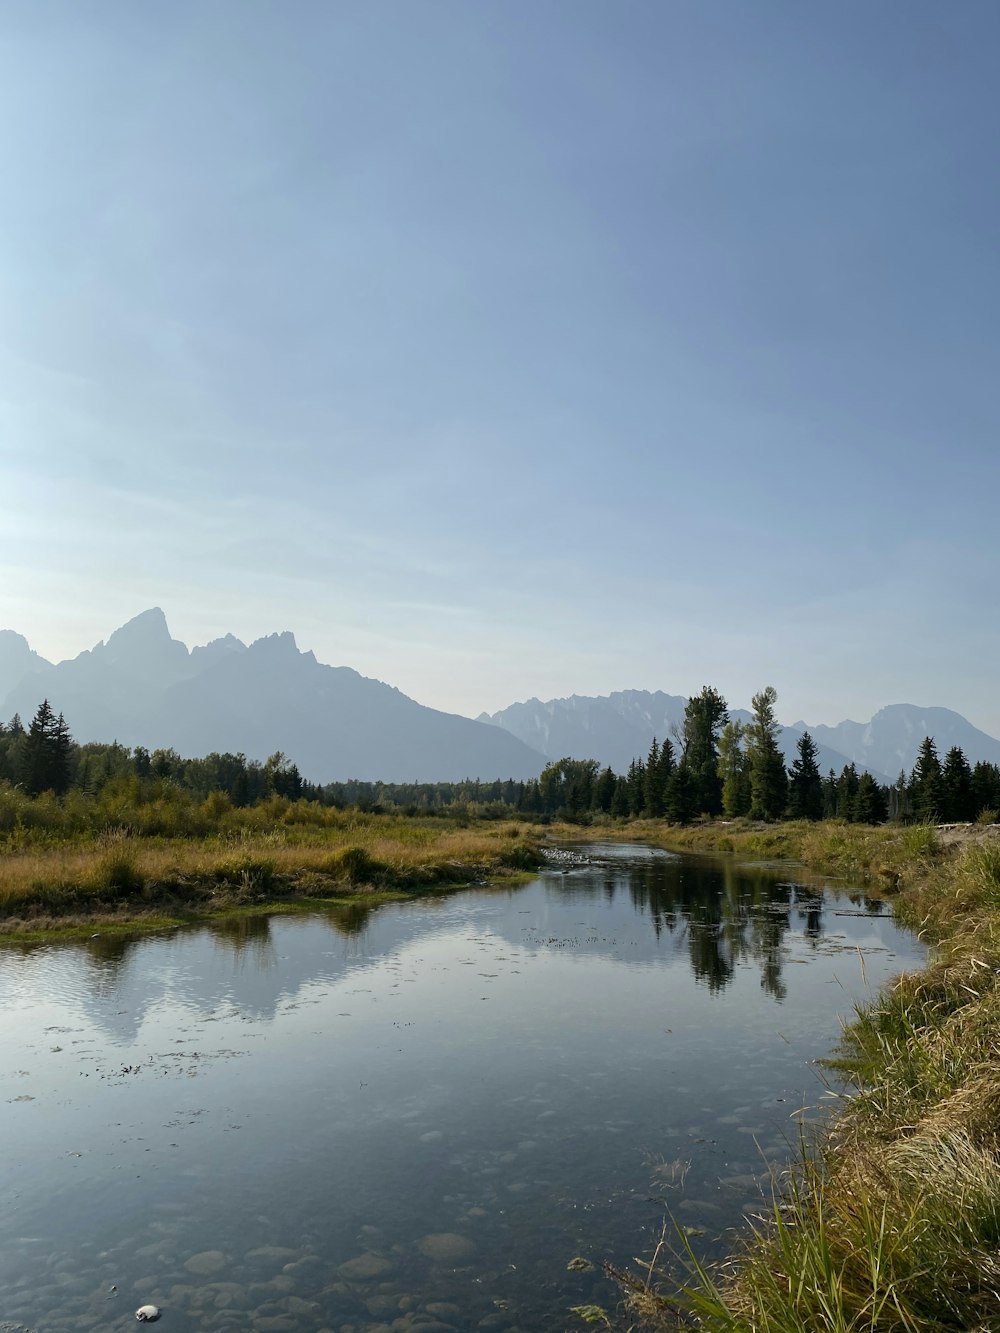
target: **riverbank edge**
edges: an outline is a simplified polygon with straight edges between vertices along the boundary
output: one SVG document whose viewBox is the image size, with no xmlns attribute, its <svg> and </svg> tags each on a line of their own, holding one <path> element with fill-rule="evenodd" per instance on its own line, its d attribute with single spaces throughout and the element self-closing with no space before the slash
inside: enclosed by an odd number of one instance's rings
<svg viewBox="0 0 1000 1333">
<path fill-rule="evenodd" d="M 853 1085 L 838 1114 L 801 1147 L 800 1160 L 774 1180 L 772 1198 L 740 1238 L 729 1260 L 708 1269 L 698 1263 L 680 1232 L 665 1235 L 664 1248 L 685 1265 L 689 1276 L 680 1290 L 654 1257 L 640 1272 L 611 1272 L 621 1283 L 628 1324 L 655 1330 L 698 1327 L 708 1333 L 841 1333 L 864 1327 L 872 1333 L 925 1333 L 950 1328 L 982 1333 L 1000 1327 L 1000 919 L 1000 830 L 995 826 L 910 826 L 702 824 L 679 830 L 650 821 L 625 830 L 625 836 L 670 850 L 800 865 L 828 878 L 865 885 L 892 899 L 895 917 L 931 946 L 927 966 L 886 986 L 846 1027 L 835 1065 Z M 580 841 L 617 836 L 614 829 L 588 829 Z"/>
<path fill-rule="evenodd" d="M 141 875 L 132 861 L 130 872 L 108 878 L 106 862 L 95 851 L 93 876 L 78 883 L 56 886 L 20 901 L 17 908 L 0 915 L 0 943 L 29 943 L 92 936 L 97 928 L 102 935 L 164 930 L 232 917 L 306 913 L 342 909 L 372 909 L 382 904 L 456 892 L 469 888 L 513 887 L 531 878 L 546 862 L 541 849 L 524 839 L 492 856 L 443 862 L 435 857 L 400 867 L 350 848 L 334 853 L 341 862 L 329 874 L 315 868 L 315 848 L 299 867 L 278 874 L 265 858 L 242 857 L 235 873 L 221 879 L 217 873 L 180 875 L 158 880 Z"/>
</svg>

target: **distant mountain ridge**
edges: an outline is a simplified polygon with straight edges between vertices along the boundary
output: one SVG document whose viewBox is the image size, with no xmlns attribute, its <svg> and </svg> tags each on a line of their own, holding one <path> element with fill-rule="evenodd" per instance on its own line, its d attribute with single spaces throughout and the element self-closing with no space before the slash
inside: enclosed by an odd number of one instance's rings
<svg viewBox="0 0 1000 1333">
<path fill-rule="evenodd" d="M 494 714 L 481 713 L 479 720 L 501 727 L 552 758 L 594 758 L 622 773 L 634 757 L 645 757 L 654 736 L 661 741 L 682 727 L 686 697 L 632 689 L 603 696 L 573 696 L 545 701 L 534 699 L 516 703 Z M 897 704 L 884 707 L 867 723 L 845 721 L 834 727 L 797 722 L 781 728 L 780 741 L 787 763 L 793 762 L 799 737 L 807 729 L 818 746 L 820 771 L 839 770 L 851 762 L 883 783 L 894 781 L 902 768 L 909 774 L 924 736 L 933 736 L 941 760 L 951 746 L 960 745 L 971 765 L 982 760 L 1000 764 L 1000 741 L 982 732 L 953 710 Z M 752 716 L 745 709 L 730 709 L 730 717 L 746 721 Z"/>
<path fill-rule="evenodd" d="M 27 724 L 43 697 L 64 714 L 75 739 L 172 748 L 189 757 L 226 750 L 260 760 L 281 749 L 311 781 L 423 782 L 536 778 L 546 762 L 563 758 L 594 759 L 620 773 L 648 751 L 653 738 L 675 737 L 682 725 L 687 698 L 658 691 L 625 690 L 604 696 L 522 701 L 474 720 L 425 707 L 386 683 L 364 677 L 350 667 L 322 665 L 311 651 L 300 651 L 291 632 L 274 633 L 247 645 L 230 634 L 191 649 L 171 637 L 163 611 L 151 607 L 75 658 L 53 664 L 33 651 L 25 638 L 12 630 L 0 630 L 0 719 L 18 713 Z M 953 745 L 960 746 L 971 764 L 984 760 L 1000 765 L 1000 743 L 950 709 L 893 703 L 865 722 L 845 721 L 835 726 L 796 724 L 782 728 L 780 740 L 789 765 L 802 732 L 808 729 L 818 746 L 821 771 L 840 770 L 851 761 L 885 783 L 912 769 L 922 738 L 933 735 L 941 759 Z M 746 710 L 732 709 L 731 717 L 749 719 Z"/>
<path fill-rule="evenodd" d="M 230 635 L 192 650 L 171 637 L 163 611 L 157 607 L 141 613 L 90 650 L 54 665 L 33 652 L 21 636 L 8 632 L 0 638 L 0 716 L 7 720 L 17 711 L 26 724 L 44 696 L 65 718 L 78 742 L 117 740 L 128 746 L 173 747 L 185 756 L 200 756 L 214 751 L 240 753 L 261 761 L 280 749 L 314 783 L 353 779 L 391 782 L 526 779 L 537 776 L 546 762 L 543 756 L 503 730 L 422 706 L 393 687 L 347 668 L 320 664 L 312 652 L 300 652 L 291 633 L 273 634 L 247 645 Z"/>
<path fill-rule="evenodd" d="M 959 713 L 940 707 L 924 707 L 908 704 L 893 704 L 882 708 L 866 723 L 844 721 L 834 727 L 819 725 L 809 727 L 810 734 L 819 742 L 837 748 L 860 767 L 877 768 L 895 778 L 904 769 L 909 775 L 921 742 L 927 736 L 933 736 L 939 757 L 943 761 L 948 750 L 957 745 L 972 765 L 980 761 L 1000 764 L 1000 741 L 975 727 Z M 806 725 L 800 722 L 794 725 L 801 730 Z"/>
</svg>

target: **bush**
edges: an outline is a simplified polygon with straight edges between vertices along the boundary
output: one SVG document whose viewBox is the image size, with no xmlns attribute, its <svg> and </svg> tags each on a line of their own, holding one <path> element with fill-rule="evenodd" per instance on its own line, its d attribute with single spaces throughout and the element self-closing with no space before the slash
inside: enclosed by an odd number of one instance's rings
<svg viewBox="0 0 1000 1333">
<path fill-rule="evenodd" d="M 350 847 L 342 850 L 330 858 L 324 869 L 335 878 L 353 885 L 368 885 L 377 886 L 384 885 L 391 876 L 390 867 L 375 858 L 365 849 L 358 847 Z"/>
<path fill-rule="evenodd" d="M 106 850 L 94 868 L 90 878 L 90 887 L 98 894 L 118 898 L 128 898 L 140 895 L 145 886 L 145 880 L 140 868 L 136 849 L 130 844 L 127 833 L 110 835 L 106 840 Z"/>
<path fill-rule="evenodd" d="M 236 889 L 241 895 L 254 895 L 268 892 L 274 888 L 276 867 L 273 860 L 248 855 L 231 858 L 219 863 L 214 870 L 214 875 L 217 880 Z"/>
</svg>

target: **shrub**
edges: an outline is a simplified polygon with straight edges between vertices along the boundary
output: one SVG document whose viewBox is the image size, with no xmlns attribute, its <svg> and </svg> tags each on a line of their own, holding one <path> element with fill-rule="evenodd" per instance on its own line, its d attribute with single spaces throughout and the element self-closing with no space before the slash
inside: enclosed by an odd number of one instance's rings
<svg viewBox="0 0 1000 1333">
<path fill-rule="evenodd" d="M 269 892 L 274 886 L 276 866 L 273 860 L 248 855 L 230 858 L 217 864 L 214 870 L 214 875 L 217 880 L 236 889 L 240 894 L 251 895 Z"/>
<path fill-rule="evenodd" d="M 391 876 L 390 867 L 375 858 L 365 849 L 358 847 L 347 847 L 331 857 L 324 868 L 333 877 L 353 885 L 368 884 L 375 886 L 384 885 Z"/>
<path fill-rule="evenodd" d="M 136 848 L 130 843 L 128 832 L 109 834 L 104 840 L 106 849 L 95 866 L 90 877 L 90 886 L 98 895 L 106 895 L 116 898 L 127 898 L 139 895 L 145 887 L 145 880 L 140 868 Z"/>
</svg>

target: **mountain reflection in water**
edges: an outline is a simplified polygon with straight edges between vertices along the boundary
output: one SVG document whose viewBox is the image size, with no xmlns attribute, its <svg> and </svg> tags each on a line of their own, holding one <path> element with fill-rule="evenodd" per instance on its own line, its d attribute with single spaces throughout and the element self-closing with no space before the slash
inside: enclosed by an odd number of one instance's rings
<svg viewBox="0 0 1000 1333">
<path fill-rule="evenodd" d="M 458 1331 L 566 1328 L 570 1305 L 615 1300 L 600 1271 L 566 1271 L 574 1255 L 624 1262 L 655 1243 L 668 1208 L 703 1257 L 719 1253 L 747 1209 L 758 1208 L 766 1163 L 787 1160 L 797 1108 L 824 1095 L 812 1063 L 832 1049 L 844 1014 L 893 973 L 919 962 L 923 953 L 874 901 L 796 882 L 788 867 L 748 867 L 616 846 L 587 846 L 527 883 L 296 915 L 230 917 L 172 931 L 0 948 L 0 1116 L 8 1206 L 0 1218 L 0 1276 L 5 1318 L 57 1333 L 119 1321 L 109 1288 L 165 1306 L 177 1330 L 370 1328 L 431 1323 Z"/>
</svg>

